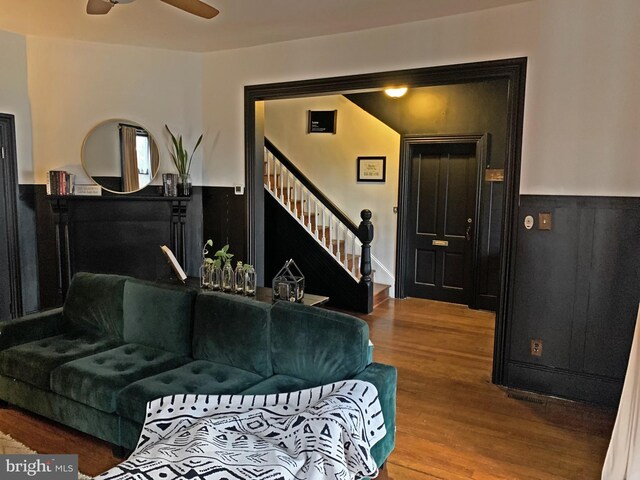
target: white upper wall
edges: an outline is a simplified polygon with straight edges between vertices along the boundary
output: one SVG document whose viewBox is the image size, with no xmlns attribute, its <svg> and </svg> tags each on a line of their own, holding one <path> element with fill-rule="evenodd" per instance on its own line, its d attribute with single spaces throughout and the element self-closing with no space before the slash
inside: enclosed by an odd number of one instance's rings
<svg viewBox="0 0 640 480">
<path fill-rule="evenodd" d="M 204 54 L 203 113 L 206 164 L 204 182 L 208 185 L 230 185 L 244 183 L 243 88 L 248 85 L 519 57 L 529 57 L 522 162 L 521 194 L 640 196 L 640 87 L 640 64 L 637 60 L 640 43 L 640 3 L 636 0 L 538 0 L 533 2 L 456 16 L 357 32 L 213 53 Z"/>
<path fill-rule="evenodd" d="M 18 182 L 23 183 L 33 183 L 32 147 L 31 140 L 32 135 L 31 118 L 27 85 L 27 64 L 26 41 L 24 36 L 6 32 L 0 30 L 0 91 L 0 112 L 15 115 L 16 143 L 18 166 Z"/>
<path fill-rule="evenodd" d="M 77 183 L 90 183 L 80 164 L 82 142 L 87 134 L 96 124 L 108 119 L 127 119 L 142 125 L 157 139 L 160 156 L 160 172 L 176 172 L 168 152 L 169 142 L 163 125 L 168 124 L 174 133 L 182 133 L 190 151 L 202 130 L 202 60 L 199 54 L 138 47 L 129 47 L 37 37 L 27 37 L 28 91 L 32 109 L 33 131 L 33 169 L 31 174 L 36 183 L 45 183 L 47 170 L 62 169 L 77 174 Z M 201 184 L 202 168 L 201 157 L 197 152 L 192 169 L 192 182 Z M 31 178 L 25 174 L 20 181 Z M 154 183 L 161 183 L 161 176 Z"/>
</svg>

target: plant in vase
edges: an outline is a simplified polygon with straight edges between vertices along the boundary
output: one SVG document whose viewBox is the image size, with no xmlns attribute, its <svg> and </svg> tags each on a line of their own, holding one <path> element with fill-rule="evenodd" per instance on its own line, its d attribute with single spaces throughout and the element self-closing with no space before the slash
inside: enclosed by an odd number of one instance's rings
<svg viewBox="0 0 640 480">
<path fill-rule="evenodd" d="M 172 159 L 180 177 L 180 181 L 179 185 L 181 190 L 179 194 L 183 196 L 189 196 L 191 192 L 190 170 L 193 156 L 201 142 L 204 134 L 200 135 L 190 155 L 188 153 L 186 149 L 183 145 L 182 135 L 175 136 L 171 131 L 167 125 L 165 126 L 171 137 L 173 145 L 173 150 L 171 154 Z"/>
<path fill-rule="evenodd" d="M 214 290 L 221 290 L 222 277 L 221 260 L 216 258 L 212 263 L 211 272 L 211 279 L 210 288 Z"/>
<path fill-rule="evenodd" d="M 235 283 L 234 288 L 236 294 L 244 294 L 245 278 L 245 272 L 242 261 L 238 261 L 234 274 Z"/>
<path fill-rule="evenodd" d="M 201 288 L 211 288 L 212 272 L 214 261 L 213 259 L 207 257 L 208 251 L 206 246 L 211 246 L 214 244 L 210 238 L 203 246 L 202 251 L 202 263 L 200 269 L 200 284 Z"/>
<path fill-rule="evenodd" d="M 249 264 L 244 264 L 244 294 L 248 296 L 254 296 L 256 292 L 256 274 L 255 270 L 253 266 Z"/>
<path fill-rule="evenodd" d="M 224 246 L 213 255 L 216 257 L 216 261 L 220 265 L 224 264 L 221 274 L 220 288 L 224 291 L 229 292 L 234 289 L 234 273 L 233 269 L 231 265 L 231 258 L 234 256 L 228 252 L 229 248 L 229 244 Z"/>
</svg>

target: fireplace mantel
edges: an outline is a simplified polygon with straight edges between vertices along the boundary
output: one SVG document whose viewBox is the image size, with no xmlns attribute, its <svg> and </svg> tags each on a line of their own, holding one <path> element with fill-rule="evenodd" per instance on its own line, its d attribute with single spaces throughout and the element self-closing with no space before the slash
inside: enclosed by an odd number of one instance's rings
<svg viewBox="0 0 640 480">
<path fill-rule="evenodd" d="M 55 228 L 58 291 L 65 297 L 72 275 L 79 271 L 128 275 L 143 279 L 154 280 L 170 275 L 170 270 L 159 247 L 165 244 L 171 248 L 180 263 L 184 265 L 186 254 L 185 247 L 186 215 L 190 197 L 167 197 L 140 195 L 81 196 L 48 196 L 52 211 Z"/>
</svg>

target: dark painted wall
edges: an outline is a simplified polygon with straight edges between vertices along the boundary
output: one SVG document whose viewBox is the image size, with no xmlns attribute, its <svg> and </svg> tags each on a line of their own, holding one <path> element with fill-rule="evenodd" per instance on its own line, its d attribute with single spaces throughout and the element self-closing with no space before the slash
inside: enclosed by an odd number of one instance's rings
<svg viewBox="0 0 640 480">
<path fill-rule="evenodd" d="M 305 277 L 305 290 L 310 293 L 329 297 L 328 306 L 354 311 L 361 309 L 362 302 L 366 300 L 366 294 L 344 269 L 336 263 L 334 258 L 318 245 L 317 241 L 313 239 L 303 227 L 265 190 L 264 194 L 265 202 L 265 239 L 265 280 L 268 286 L 283 266 L 286 261 L 292 258 Z"/>
<path fill-rule="evenodd" d="M 500 79 L 493 81 L 410 89 L 404 97 L 392 99 L 382 92 L 373 92 L 344 95 L 350 100 L 401 134 L 449 135 L 462 134 L 483 134 L 488 132 L 491 136 L 487 168 L 504 168 L 506 151 L 508 81 Z M 499 290 L 499 262 L 502 206 L 503 202 L 503 184 L 496 182 L 484 182 L 482 200 L 483 215 L 480 227 L 480 278 L 479 293 L 484 302 L 482 308 L 496 308 L 496 301 Z"/>
<path fill-rule="evenodd" d="M 576 399 L 613 405 L 618 401 L 626 369 L 640 298 L 640 198 L 534 196 L 521 196 L 516 258 L 515 293 L 511 318 L 507 381 L 510 386 Z M 538 231 L 538 215 L 541 211 L 552 213 L 552 231 Z M 543 341 L 542 357 L 531 356 L 531 339 L 539 339 Z M 536 223 L 533 229 L 527 230 L 522 223 L 527 215 L 532 215 Z"/>
<path fill-rule="evenodd" d="M 233 187 L 202 187 L 202 213 L 203 243 L 208 239 L 213 240 L 213 253 L 211 247 L 208 251 L 212 254 L 224 245 L 229 244 L 229 251 L 234 254 L 234 266 L 235 260 L 246 261 L 246 228 L 245 195 L 235 195 Z"/>
</svg>

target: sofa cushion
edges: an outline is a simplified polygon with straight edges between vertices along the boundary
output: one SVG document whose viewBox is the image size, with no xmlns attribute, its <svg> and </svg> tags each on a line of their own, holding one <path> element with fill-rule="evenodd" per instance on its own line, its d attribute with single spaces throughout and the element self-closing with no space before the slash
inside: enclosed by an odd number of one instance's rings
<svg viewBox="0 0 640 480">
<path fill-rule="evenodd" d="M 50 390 L 50 375 L 51 371 L 63 364 L 76 359 L 114 348 L 122 343 L 120 339 L 106 336 L 98 332 L 89 333 L 69 333 L 38 340 L 10 348 L 0 353 L 0 373 L 9 377 L 21 380 L 46 390 Z"/>
<path fill-rule="evenodd" d="M 116 348 L 67 363 L 55 369 L 51 374 L 51 389 L 58 394 L 108 413 L 114 412 L 116 408 L 116 396 L 123 387 L 135 381 L 184 364 L 188 362 L 188 358 L 142 345 L 134 344 L 127 344 Z"/>
<path fill-rule="evenodd" d="M 124 340 L 128 343 L 136 343 L 168 351 L 180 355 L 191 356 L 192 317 L 195 292 L 187 289 L 161 285 L 131 279 L 125 284 L 123 305 L 124 319 Z"/>
<path fill-rule="evenodd" d="M 263 380 L 259 375 L 230 366 L 201 360 L 197 360 L 180 367 L 133 383 L 125 388 L 118 395 L 116 412 L 122 416 L 143 424 L 145 416 L 147 402 L 165 396 L 185 394 L 236 394 Z"/>
<path fill-rule="evenodd" d="M 193 349 L 193 358 L 203 359 L 240 368 L 268 378 L 272 373 L 269 346 L 270 305 L 250 299 L 216 292 L 199 293 L 196 302 L 194 324 Z"/>
<path fill-rule="evenodd" d="M 294 377 L 283 375 L 275 375 L 260 382 L 241 392 L 242 395 L 264 395 L 282 393 L 287 393 L 314 387 L 319 386 L 312 382 Z"/>
<path fill-rule="evenodd" d="M 271 310 L 271 349 L 274 374 L 283 374 L 307 380 L 317 385 L 326 384 L 352 377 L 367 367 L 369 326 L 362 320 L 345 314 L 287 302 L 277 302 Z"/>
<path fill-rule="evenodd" d="M 124 287 L 128 277 L 113 275 L 84 273 L 80 272 L 74 275 L 69 288 L 63 309 L 65 320 L 74 326 L 93 331 L 97 330 L 118 338 L 122 338 L 123 328 L 123 295 Z"/>
</svg>

